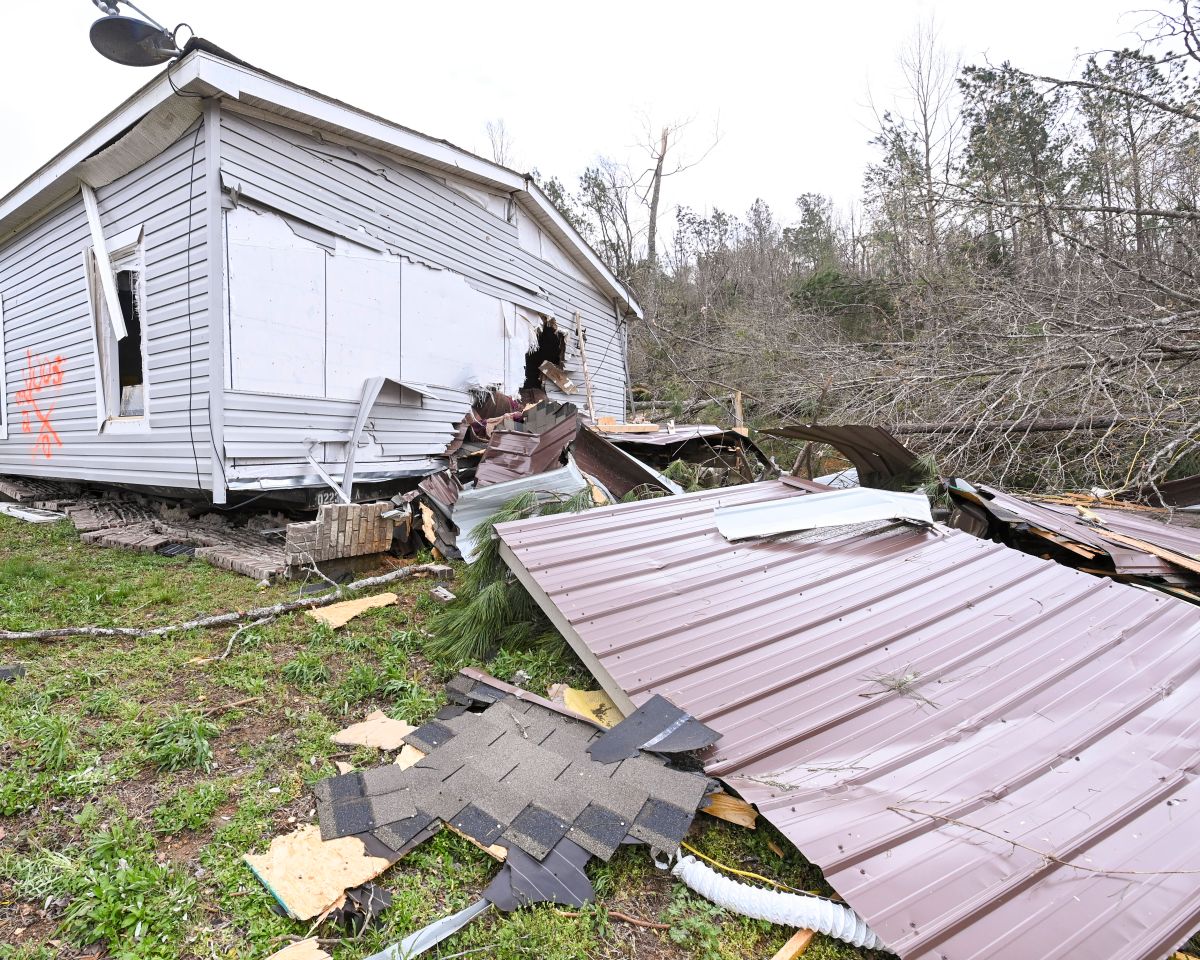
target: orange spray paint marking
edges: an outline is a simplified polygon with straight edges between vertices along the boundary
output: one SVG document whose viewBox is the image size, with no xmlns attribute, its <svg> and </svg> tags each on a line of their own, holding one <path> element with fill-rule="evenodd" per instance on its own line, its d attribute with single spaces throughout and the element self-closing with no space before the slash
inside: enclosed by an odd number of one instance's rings
<svg viewBox="0 0 1200 960">
<path fill-rule="evenodd" d="M 64 382 L 63 357 L 57 356 L 51 360 L 45 357 L 37 358 L 28 349 L 24 388 L 16 393 L 14 398 L 21 415 L 21 428 L 23 433 L 36 433 L 31 456 L 35 461 L 40 456 L 46 459 L 52 459 L 56 448 L 63 445 L 51 419 L 54 408 L 53 404 L 46 405 L 37 397 L 48 388 L 60 386 Z"/>
</svg>

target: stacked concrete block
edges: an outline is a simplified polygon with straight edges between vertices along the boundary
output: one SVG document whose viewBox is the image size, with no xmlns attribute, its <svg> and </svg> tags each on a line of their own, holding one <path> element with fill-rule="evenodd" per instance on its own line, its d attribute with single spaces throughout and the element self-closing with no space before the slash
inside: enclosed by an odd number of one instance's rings
<svg viewBox="0 0 1200 960">
<path fill-rule="evenodd" d="M 391 503 L 384 502 L 372 504 L 327 504 L 320 507 L 315 521 L 288 524 L 285 548 L 288 565 L 298 565 L 383 552 L 390 548 L 394 529 L 394 520 L 382 518 L 384 514 L 394 507 Z"/>
</svg>

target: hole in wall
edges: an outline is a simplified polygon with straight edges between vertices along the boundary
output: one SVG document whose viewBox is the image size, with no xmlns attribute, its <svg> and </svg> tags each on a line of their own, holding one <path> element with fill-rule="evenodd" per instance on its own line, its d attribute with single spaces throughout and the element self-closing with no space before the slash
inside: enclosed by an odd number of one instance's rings
<svg viewBox="0 0 1200 960">
<path fill-rule="evenodd" d="M 541 391 L 544 398 L 545 388 L 544 377 L 540 369 L 542 362 L 549 361 L 560 367 L 564 364 L 566 352 L 566 335 L 558 330 L 556 322 L 553 318 L 546 318 L 538 331 L 536 346 L 525 355 L 525 380 L 522 386 L 522 398 L 529 402 L 524 395 L 527 391 Z"/>
</svg>

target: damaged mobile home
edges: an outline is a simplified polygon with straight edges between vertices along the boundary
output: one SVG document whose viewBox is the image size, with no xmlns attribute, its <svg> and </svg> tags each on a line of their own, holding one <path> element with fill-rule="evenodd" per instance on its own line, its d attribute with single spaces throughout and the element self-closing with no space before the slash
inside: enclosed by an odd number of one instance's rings
<svg viewBox="0 0 1200 960">
<path fill-rule="evenodd" d="M 128 486 L 222 504 L 265 492 L 306 501 L 375 497 L 380 485 L 441 470 L 477 388 L 565 402 L 557 380 L 585 386 L 590 415 L 624 418 L 625 323 L 640 311 L 635 300 L 547 199 L 532 178 L 253 68 L 202 41 L 191 41 L 185 55 L 0 201 L 0 476 Z"/>
</svg>

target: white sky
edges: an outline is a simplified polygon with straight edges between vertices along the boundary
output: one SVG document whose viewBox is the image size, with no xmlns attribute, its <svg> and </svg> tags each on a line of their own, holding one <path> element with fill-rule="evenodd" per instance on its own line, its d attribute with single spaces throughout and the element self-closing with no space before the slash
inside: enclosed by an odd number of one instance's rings
<svg viewBox="0 0 1200 960">
<path fill-rule="evenodd" d="M 1076 54 L 1136 43 L 1134 32 L 1147 16 L 1133 0 L 875 0 L 846 3 L 744 1 L 730 3 L 606 0 L 602 3 L 398 2 L 394 0 L 293 0 L 143 0 L 141 7 L 168 27 L 187 19 L 205 37 L 255 65 L 431 135 L 490 156 L 484 124 L 503 117 L 520 167 L 558 176 L 570 187 L 596 154 L 634 160 L 646 116 L 655 124 L 692 117 L 682 149 L 696 156 L 708 146 L 719 121 L 720 141 L 702 163 L 666 183 L 664 210 L 679 204 L 742 213 L 757 196 L 766 199 L 783 219 L 791 219 L 792 200 L 806 190 L 827 193 L 843 206 L 857 198 L 864 166 L 872 159 L 869 94 L 886 106 L 898 85 L 897 53 L 921 22 L 936 19 L 944 47 L 969 62 L 1010 60 L 1027 70 L 1070 73 Z M 0 31 L 0 194 L 6 193 L 152 76 L 154 71 L 113 65 L 91 50 L 87 27 L 101 14 L 88 0 L 6 2 Z"/>
</svg>

